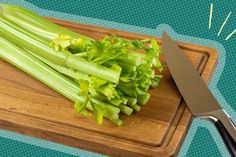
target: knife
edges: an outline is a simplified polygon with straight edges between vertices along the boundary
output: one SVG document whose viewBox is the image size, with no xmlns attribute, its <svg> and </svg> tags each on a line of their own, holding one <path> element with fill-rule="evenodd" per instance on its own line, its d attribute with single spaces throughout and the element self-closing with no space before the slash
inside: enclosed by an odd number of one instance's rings
<svg viewBox="0 0 236 157">
<path fill-rule="evenodd" d="M 207 119 L 214 123 L 231 155 L 236 157 L 236 129 L 235 125 L 227 114 L 220 106 L 212 94 L 209 90 L 207 86 L 200 76 L 194 68 L 190 61 L 185 57 L 183 52 L 171 38 L 164 32 L 162 36 L 162 50 L 168 67 L 177 87 L 184 99 L 187 105 L 194 117 Z"/>
</svg>

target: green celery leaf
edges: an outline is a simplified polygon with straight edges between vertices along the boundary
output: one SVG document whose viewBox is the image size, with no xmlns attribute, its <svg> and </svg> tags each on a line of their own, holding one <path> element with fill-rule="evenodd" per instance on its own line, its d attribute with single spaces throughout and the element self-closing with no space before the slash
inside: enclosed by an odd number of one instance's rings
<svg viewBox="0 0 236 157">
<path fill-rule="evenodd" d="M 50 44 L 51 47 L 55 49 L 55 51 L 60 51 L 64 50 L 68 47 L 70 46 L 71 42 L 71 37 L 68 35 L 64 35 L 61 33 L 59 33 L 57 37 L 57 38 L 54 39 Z"/>
<path fill-rule="evenodd" d="M 70 44 L 68 48 L 70 52 L 71 51 L 73 53 L 78 53 L 87 51 L 87 45 L 85 44 L 85 40 L 81 38 L 77 38 L 79 39 L 72 39 L 70 42 Z"/>
<path fill-rule="evenodd" d="M 89 96 L 89 82 L 86 80 L 81 80 L 83 79 L 79 80 L 79 84 L 80 90 L 78 94 L 80 96 L 84 97 L 84 101 L 76 101 L 74 106 L 77 112 L 80 113 L 85 113 L 86 107 L 88 102 Z"/>
<path fill-rule="evenodd" d="M 101 108 L 101 105 L 94 103 L 96 102 L 90 101 L 90 103 L 92 107 L 94 112 L 93 113 L 95 119 L 98 124 L 101 125 L 103 122 L 103 118 L 104 114 L 103 110 L 105 109 Z"/>
</svg>

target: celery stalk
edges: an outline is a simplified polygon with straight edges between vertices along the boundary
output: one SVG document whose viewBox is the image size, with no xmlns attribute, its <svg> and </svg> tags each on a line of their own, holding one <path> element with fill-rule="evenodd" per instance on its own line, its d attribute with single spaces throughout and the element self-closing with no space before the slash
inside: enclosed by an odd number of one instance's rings
<svg viewBox="0 0 236 157">
<path fill-rule="evenodd" d="M 126 114 L 127 115 L 131 115 L 133 113 L 133 109 L 127 106 L 121 104 L 119 107 L 122 113 Z"/>
<path fill-rule="evenodd" d="M 94 40 L 90 38 L 76 33 L 56 25 L 49 21 L 27 10 L 17 6 L 5 4 L 0 4 L 0 57 L 57 91 L 75 103 L 74 107 L 77 112 L 83 115 L 89 115 L 89 110 L 94 113 L 94 117 L 98 124 L 102 124 L 104 116 L 108 119 L 119 126 L 123 123 L 119 118 L 119 112 L 130 115 L 135 111 L 139 111 L 142 105 L 146 104 L 151 95 L 147 92 L 150 87 L 155 88 L 161 79 L 161 75 L 155 75 L 154 67 L 161 72 L 162 66 L 158 58 L 161 52 L 159 47 L 155 39 L 137 40 L 130 40 L 114 36 L 112 37 L 106 36 L 100 40 Z M 145 53 L 140 54 L 140 51 Z"/>
<path fill-rule="evenodd" d="M 18 45 L 23 47 L 33 52 L 42 57 L 44 57 L 48 59 L 48 60 L 60 65 L 67 66 L 75 70 L 77 70 L 83 73 L 84 73 L 95 76 L 102 79 L 116 83 L 118 82 L 119 78 L 119 72 L 103 66 L 98 65 L 94 63 L 89 62 L 82 58 L 76 57 L 72 55 L 67 55 L 63 53 L 59 52 L 55 52 L 53 49 L 46 45 L 40 42 L 34 37 L 27 36 L 27 31 L 21 28 L 21 29 L 15 26 L 11 23 L 6 20 L 2 18 L 0 18 L 0 32 L 3 36 L 9 40 L 13 41 Z"/>
<path fill-rule="evenodd" d="M 82 97 L 77 94 L 80 89 L 77 83 L 74 82 L 69 79 L 56 71 L 23 49 L 17 46 L 12 43 L 1 37 L 0 38 L 0 58 L 1 58 L 12 64 L 23 71 L 44 83 L 50 87 L 63 95 L 74 102 L 78 100 L 80 101 L 84 101 L 84 98 Z M 111 105 L 106 103 L 100 102 L 102 106 L 105 110 L 106 114 L 104 116 L 112 121 L 117 120 L 118 118 L 118 113 L 121 111 L 117 108 Z M 95 101 L 99 102 L 99 100 L 94 99 L 94 102 Z M 89 109 L 89 106 L 86 107 Z"/>
<path fill-rule="evenodd" d="M 69 35 L 74 38 L 83 38 L 86 42 L 90 42 L 92 39 L 87 37 L 73 32 L 69 30 L 63 28 L 49 21 L 44 18 L 37 15 L 25 9 L 15 5 L 4 4 L 0 4 L 0 14 L 13 22 L 18 25 L 21 26 L 37 36 L 50 42 L 56 37 L 59 32 L 65 34 Z"/>
<path fill-rule="evenodd" d="M 145 105 L 149 99 L 150 98 L 150 94 L 148 93 L 144 93 L 146 94 L 140 95 L 138 96 L 137 99 L 139 105 Z"/>
<path fill-rule="evenodd" d="M 64 66 L 58 65 L 42 57 L 40 57 L 40 56 L 29 51 L 28 51 L 29 53 L 37 58 L 51 67 L 61 73 L 77 80 L 84 79 L 84 80 L 88 80 L 90 79 L 88 75 L 83 73 L 81 73 L 79 72 Z"/>
<path fill-rule="evenodd" d="M 125 97 L 128 101 L 127 104 L 130 105 L 135 105 L 137 103 L 137 99 L 135 98 L 133 98 L 125 96 Z"/>
<path fill-rule="evenodd" d="M 118 126 L 121 126 L 123 123 L 123 121 L 119 119 L 115 120 L 112 120 L 112 122 Z"/>
<path fill-rule="evenodd" d="M 140 111 L 141 107 L 139 105 L 135 104 L 129 104 L 127 105 L 133 109 L 133 110 L 137 112 Z"/>
<path fill-rule="evenodd" d="M 13 44 L 1 37 L 0 38 L 0 57 L 5 60 L 37 79 L 54 89 L 69 99 L 73 101 L 79 100 L 83 101 L 83 98 L 77 95 L 79 89 L 78 85 L 69 79 L 65 77 L 48 66 L 24 50 Z"/>
</svg>

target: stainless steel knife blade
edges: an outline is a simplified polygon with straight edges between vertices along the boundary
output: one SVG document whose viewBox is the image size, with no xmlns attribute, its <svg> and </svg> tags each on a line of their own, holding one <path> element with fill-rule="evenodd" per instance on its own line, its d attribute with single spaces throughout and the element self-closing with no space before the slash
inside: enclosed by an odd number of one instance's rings
<svg viewBox="0 0 236 157">
<path fill-rule="evenodd" d="M 185 57 L 183 52 L 178 46 L 167 34 L 168 33 L 163 33 L 162 40 L 162 49 L 167 65 L 174 80 L 176 85 L 184 99 L 188 107 L 194 116 L 202 118 L 207 118 L 213 121 L 219 131 L 231 153 L 231 155 L 236 155 L 236 129 L 234 125 L 228 116 L 223 110 L 212 94 L 209 90 L 205 82 L 201 78 L 200 76 L 194 68 L 190 61 Z M 224 137 L 228 132 L 229 136 Z M 223 127 L 223 133 L 221 132 Z"/>
<path fill-rule="evenodd" d="M 220 106 L 211 93 L 205 83 L 201 78 L 199 74 L 198 74 L 189 60 L 185 57 L 183 52 L 170 37 L 166 34 L 164 34 L 162 40 L 162 48 L 165 58 L 165 60 L 167 64 L 173 78 L 180 92 L 184 98 L 187 104 L 193 115 L 196 115 L 213 111 L 220 110 L 221 108 Z"/>
</svg>

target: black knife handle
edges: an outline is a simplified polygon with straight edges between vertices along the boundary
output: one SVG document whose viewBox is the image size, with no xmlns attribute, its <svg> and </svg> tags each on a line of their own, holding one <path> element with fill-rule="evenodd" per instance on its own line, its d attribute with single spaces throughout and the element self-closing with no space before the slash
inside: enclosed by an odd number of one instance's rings
<svg viewBox="0 0 236 157">
<path fill-rule="evenodd" d="M 219 132 L 222 137 L 223 140 L 230 153 L 232 157 L 236 157 L 236 143 L 225 127 L 220 120 L 217 120 L 215 123 L 215 125 Z"/>
</svg>

